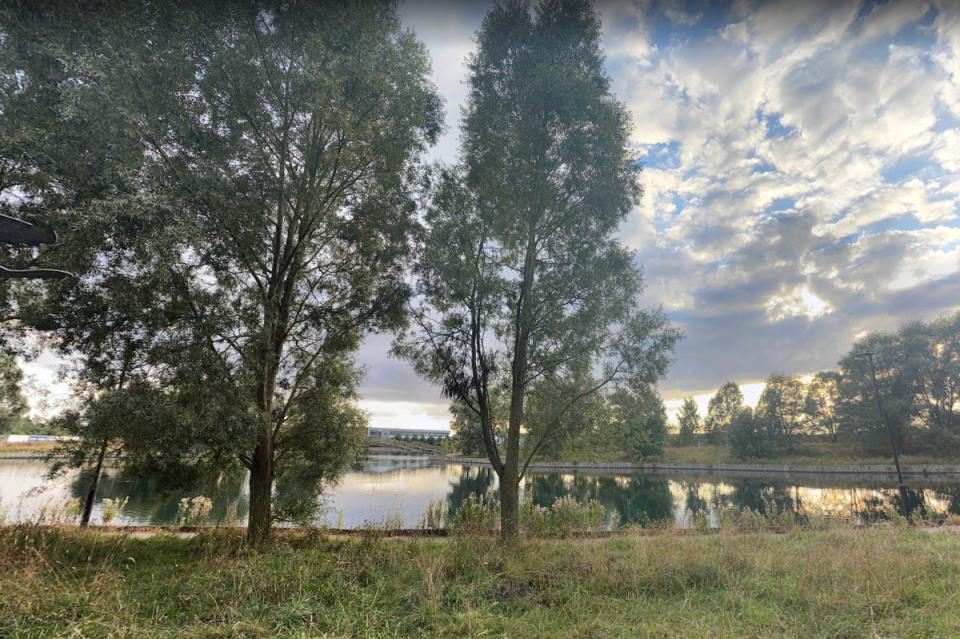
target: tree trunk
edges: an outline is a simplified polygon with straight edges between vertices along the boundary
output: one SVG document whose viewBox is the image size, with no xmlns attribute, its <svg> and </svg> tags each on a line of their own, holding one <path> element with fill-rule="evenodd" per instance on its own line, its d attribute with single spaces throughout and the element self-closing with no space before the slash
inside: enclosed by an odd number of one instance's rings
<svg viewBox="0 0 960 639">
<path fill-rule="evenodd" d="M 516 325 L 516 337 L 512 367 L 511 401 L 505 452 L 504 468 L 500 478 L 501 512 L 501 535 L 505 538 L 515 538 L 519 533 L 519 477 L 520 433 L 524 411 L 524 404 L 527 381 L 528 353 L 531 318 L 531 298 L 535 269 L 536 246 L 534 233 L 531 228 L 527 243 Z"/>
<path fill-rule="evenodd" d="M 101 474 L 107 446 L 107 442 L 105 439 L 98 453 L 97 461 L 90 484 L 81 515 L 80 526 L 86 528 L 89 524 Z"/>
<path fill-rule="evenodd" d="M 499 490 L 501 517 L 501 536 L 506 539 L 515 539 L 519 534 L 519 491 L 518 470 L 517 463 L 513 464 L 512 469 L 509 461 L 507 461 L 499 478 L 500 482 Z M 508 452 L 507 459 L 511 457 Z"/>
<path fill-rule="evenodd" d="M 268 422 L 253 453 L 250 472 L 249 489 L 250 494 L 247 533 L 248 543 L 253 546 L 259 546 L 269 540 L 272 522 L 272 502 L 273 462 L 272 439 Z"/>
</svg>

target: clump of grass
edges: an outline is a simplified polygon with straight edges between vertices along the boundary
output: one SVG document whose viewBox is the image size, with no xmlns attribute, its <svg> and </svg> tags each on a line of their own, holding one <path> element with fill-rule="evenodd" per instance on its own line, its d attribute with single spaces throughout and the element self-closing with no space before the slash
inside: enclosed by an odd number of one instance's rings
<svg viewBox="0 0 960 639">
<path fill-rule="evenodd" d="M 567 537 L 578 532 L 607 530 L 609 515 L 604 506 L 596 501 L 579 502 L 571 496 L 561 496 L 548 508 L 537 506 L 530 501 L 526 503 L 521 513 L 521 526 L 535 535 L 544 536 Z"/>
<path fill-rule="evenodd" d="M 107 498 L 103 499 L 101 506 L 101 519 L 103 524 L 108 524 L 121 514 L 126 507 L 129 501 L 129 497 L 124 497 L 115 499 Z"/>
<path fill-rule="evenodd" d="M 442 499 L 430 501 L 419 521 L 418 528 L 425 530 L 440 530 L 444 528 L 446 517 L 446 502 Z"/>
<path fill-rule="evenodd" d="M 80 500 L 76 498 L 58 502 L 48 501 L 42 504 L 33 516 L 27 523 L 51 525 L 58 525 L 73 522 L 78 518 L 82 506 Z M 21 519 L 18 513 L 17 520 Z"/>
<path fill-rule="evenodd" d="M 460 505 L 455 514 L 451 523 L 452 531 L 463 534 L 482 534 L 498 528 L 498 511 L 496 502 L 486 495 L 478 495 L 470 494 Z"/>
<path fill-rule="evenodd" d="M 213 501 L 204 496 L 201 495 L 190 498 L 182 498 L 179 503 L 177 518 L 178 525 L 182 528 L 191 527 L 197 527 L 206 525 L 213 507 Z"/>
</svg>

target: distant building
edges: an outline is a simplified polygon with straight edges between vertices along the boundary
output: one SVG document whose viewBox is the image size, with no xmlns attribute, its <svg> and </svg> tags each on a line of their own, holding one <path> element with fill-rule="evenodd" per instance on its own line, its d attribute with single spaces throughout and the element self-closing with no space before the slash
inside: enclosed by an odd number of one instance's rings
<svg viewBox="0 0 960 639">
<path fill-rule="evenodd" d="M 445 439 L 449 437 L 449 431 L 442 430 L 409 429 L 374 427 L 368 427 L 368 435 L 373 438 L 384 439 L 410 439 L 414 440 L 437 439 Z"/>
</svg>

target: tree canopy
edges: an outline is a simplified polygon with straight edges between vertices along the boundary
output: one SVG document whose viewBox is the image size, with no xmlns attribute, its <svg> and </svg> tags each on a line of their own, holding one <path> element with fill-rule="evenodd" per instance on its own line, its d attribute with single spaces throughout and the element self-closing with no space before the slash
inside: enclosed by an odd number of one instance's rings
<svg viewBox="0 0 960 639">
<path fill-rule="evenodd" d="M 743 409 L 743 395 L 738 385 L 733 382 L 727 382 L 720 387 L 715 395 L 708 401 L 708 409 L 704 424 L 704 429 L 708 438 L 714 441 L 721 441 L 737 414 Z"/>
<path fill-rule="evenodd" d="M 124 140 L 134 149 L 125 160 L 124 187 L 97 199 L 98 216 L 70 219 L 76 228 L 70 244 L 104 231 L 86 254 L 79 284 L 59 287 L 35 312 L 36 325 L 57 331 L 63 351 L 84 353 L 90 365 L 104 371 L 96 338 L 127 341 L 145 356 L 139 377 L 196 416 L 179 433 L 184 440 L 232 457 L 251 471 L 250 540 L 258 543 L 269 533 L 275 481 L 283 511 L 302 511 L 354 455 L 363 418 L 353 404 L 357 377 L 351 357 L 365 331 L 400 327 L 409 290 L 401 268 L 412 247 L 413 191 L 420 154 L 437 139 L 442 103 L 428 79 L 430 64 L 424 46 L 400 26 L 393 3 L 233 4 L 176 9 L 162 3 L 143 2 L 75 17 L 92 28 L 79 36 L 63 21 L 45 21 L 42 54 L 81 70 L 83 98 L 102 107 L 108 139 Z M 103 329 L 90 320 L 104 309 L 110 322 Z M 293 488 L 301 501 L 292 508 Z"/>
</svg>

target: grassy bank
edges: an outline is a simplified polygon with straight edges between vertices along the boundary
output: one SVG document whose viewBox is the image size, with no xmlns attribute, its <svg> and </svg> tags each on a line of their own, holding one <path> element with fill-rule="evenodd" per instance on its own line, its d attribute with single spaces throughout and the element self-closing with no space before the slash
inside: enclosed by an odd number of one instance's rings
<svg viewBox="0 0 960 639">
<path fill-rule="evenodd" d="M 892 459 L 889 453 L 863 450 L 860 446 L 849 442 L 833 442 L 818 439 L 801 441 L 796 444 L 793 451 L 785 451 L 765 457 L 749 457 L 745 459 L 736 457 L 726 445 L 667 446 L 662 454 L 647 461 L 655 462 L 704 464 L 847 465 L 892 465 Z M 606 452 L 577 450 L 562 453 L 557 460 L 547 458 L 542 461 L 587 462 L 618 462 L 637 461 L 624 451 Z M 901 455 L 901 463 L 905 465 L 925 465 L 958 464 L 960 460 L 955 454 L 938 455 L 906 453 Z"/>
<path fill-rule="evenodd" d="M 713 535 L 624 537 L 601 540 L 527 540 L 507 547 L 490 538 L 388 539 L 371 534 L 359 539 L 325 538 L 317 534 L 296 533 L 261 553 L 244 550 L 237 533 L 209 533 L 190 539 L 162 535 L 145 539 L 53 529 L 0 528 L 0 636 L 7 637 L 607 637 L 678 636 L 707 637 L 834 636 L 853 637 L 960 636 L 960 535 L 896 528 L 809 530 L 784 534 L 727 532 Z"/>
<path fill-rule="evenodd" d="M 53 442 L 21 443 L 8 443 L 5 441 L 0 441 L 0 458 L 7 456 L 31 455 L 43 456 L 56 448 L 57 444 Z"/>
<path fill-rule="evenodd" d="M 800 441 L 791 452 L 786 451 L 768 457 L 743 459 L 735 456 L 727 445 L 710 445 L 679 447 L 667 447 L 659 461 L 714 464 L 750 464 L 839 465 L 855 464 L 864 465 L 893 465 L 891 454 L 884 452 L 866 452 L 855 444 L 844 442 L 820 441 Z M 956 456 L 937 456 L 926 454 L 907 454 L 901 455 L 901 463 L 905 465 L 946 464 L 958 463 Z"/>
</svg>

